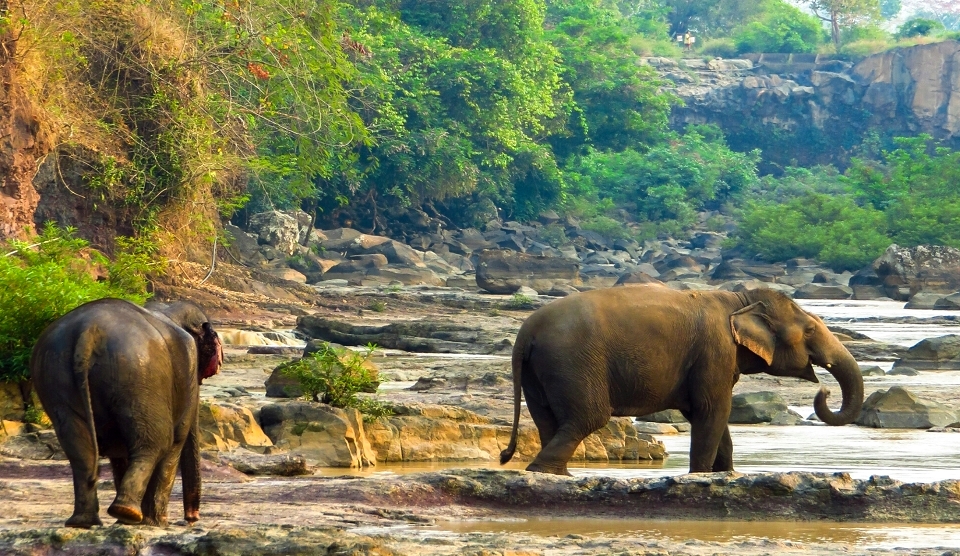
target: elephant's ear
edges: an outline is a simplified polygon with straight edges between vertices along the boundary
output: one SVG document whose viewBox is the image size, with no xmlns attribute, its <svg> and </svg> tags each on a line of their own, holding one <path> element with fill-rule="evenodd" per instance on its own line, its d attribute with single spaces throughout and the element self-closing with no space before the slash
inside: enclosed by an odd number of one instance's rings
<svg viewBox="0 0 960 556">
<path fill-rule="evenodd" d="M 767 365 L 772 365 L 776 338 L 769 324 L 769 317 L 764 313 L 765 305 L 761 302 L 756 302 L 730 315 L 731 330 L 736 343 L 745 347 L 765 361 Z"/>
</svg>

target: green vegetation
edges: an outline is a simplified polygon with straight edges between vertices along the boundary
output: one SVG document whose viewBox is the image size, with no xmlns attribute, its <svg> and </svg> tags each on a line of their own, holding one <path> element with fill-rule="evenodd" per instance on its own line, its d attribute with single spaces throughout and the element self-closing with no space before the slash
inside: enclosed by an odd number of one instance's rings
<svg viewBox="0 0 960 556">
<path fill-rule="evenodd" d="M 520 293 L 515 293 L 505 304 L 506 308 L 517 310 L 528 309 L 532 309 L 534 306 L 534 300 L 528 296 Z"/>
<path fill-rule="evenodd" d="M 783 260 L 793 257 L 813 257 L 823 261 L 837 270 L 857 269 L 872 261 L 891 243 L 903 245 L 934 244 L 960 247 L 960 202 L 955 185 L 960 179 L 960 152 L 933 145 L 930 135 L 896 139 L 896 149 L 881 152 L 880 160 L 855 159 L 850 169 L 842 176 L 823 170 L 816 172 L 796 170 L 756 200 L 745 203 L 738 236 L 745 247 L 771 260 Z"/>
<path fill-rule="evenodd" d="M 106 297 L 118 297 L 141 303 L 147 299 L 145 273 L 156 267 L 147 258 L 149 251 L 128 239 L 122 244 L 128 248 L 113 263 L 89 248 L 87 242 L 73 236 L 74 230 L 62 230 L 49 224 L 39 236 L 30 242 L 20 241 L 0 242 L 0 381 L 18 382 L 29 377 L 29 360 L 34 344 L 44 328 L 58 318 L 84 303 Z M 105 270 L 107 280 L 97 280 L 96 273 Z"/>
<path fill-rule="evenodd" d="M 391 414 L 389 408 L 377 401 L 358 397 L 359 392 L 375 392 L 379 383 L 376 370 L 368 363 L 377 346 L 370 344 L 363 353 L 343 348 L 337 348 L 327 345 L 323 349 L 295 362 L 284 366 L 282 372 L 296 380 L 307 398 L 339 408 L 355 408 L 374 418 Z"/>
</svg>

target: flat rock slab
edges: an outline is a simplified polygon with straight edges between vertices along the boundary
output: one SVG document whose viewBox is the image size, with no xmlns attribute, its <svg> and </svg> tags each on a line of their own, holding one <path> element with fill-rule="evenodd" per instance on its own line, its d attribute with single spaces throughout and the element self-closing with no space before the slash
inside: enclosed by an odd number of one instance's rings
<svg viewBox="0 0 960 556">
<path fill-rule="evenodd" d="M 581 512 L 613 510 L 619 518 L 778 520 L 813 520 L 879 522 L 890 521 L 944 523 L 960 521 L 960 481 L 953 480 L 922 484 L 905 484 L 887 477 L 873 477 L 867 480 L 855 480 L 845 473 L 808 473 L 804 472 L 744 474 L 734 472 L 724 473 L 691 474 L 660 478 L 627 480 L 610 477 L 574 478 L 516 471 L 454 469 L 448 471 L 407 475 L 401 478 L 354 480 L 335 480 L 299 489 L 292 498 L 314 499 L 325 497 L 369 503 L 446 504 L 487 505 L 525 510 L 548 508 L 560 515 L 564 510 Z"/>
<path fill-rule="evenodd" d="M 363 346 L 373 343 L 380 348 L 397 349 L 412 352 L 485 354 L 512 350 L 512 339 L 516 333 L 516 329 L 505 333 L 501 330 L 487 330 L 480 327 L 448 321 L 421 321 L 402 322 L 380 325 L 358 325 L 332 319 L 312 316 L 304 316 L 297 319 L 297 328 L 308 337 L 350 346 Z"/>
</svg>

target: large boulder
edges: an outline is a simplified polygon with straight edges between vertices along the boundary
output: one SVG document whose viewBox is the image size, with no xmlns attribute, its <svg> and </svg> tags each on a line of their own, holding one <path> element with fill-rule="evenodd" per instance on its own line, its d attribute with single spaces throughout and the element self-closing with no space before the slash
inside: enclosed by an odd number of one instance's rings
<svg viewBox="0 0 960 556">
<path fill-rule="evenodd" d="M 249 218 L 249 229 L 258 236 L 258 242 L 263 245 L 269 245 L 285 255 L 293 255 L 297 250 L 300 233 L 299 223 L 295 217 L 279 211 L 270 211 L 253 215 Z"/>
<path fill-rule="evenodd" d="M 734 395 L 732 399 L 732 408 L 728 422 L 732 424 L 750 424 L 769 423 L 786 414 L 792 413 L 783 398 L 775 392 L 755 392 Z"/>
<path fill-rule="evenodd" d="M 861 414 L 856 421 L 857 425 L 880 428 L 928 429 L 936 426 L 943 427 L 957 421 L 957 416 L 950 408 L 939 403 L 920 399 L 912 393 L 900 386 L 895 386 L 886 391 L 876 391 L 865 400 Z"/>
<path fill-rule="evenodd" d="M 960 310 L 960 292 L 945 296 L 943 296 L 934 303 L 933 309 L 942 310 Z"/>
<path fill-rule="evenodd" d="M 886 294 L 893 299 L 906 300 L 920 292 L 931 292 L 945 294 L 950 294 L 960 290 L 960 250 L 951 247 L 923 245 L 905 249 L 893 243 L 872 265 L 881 280 Z"/>
<path fill-rule="evenodd" d="M 272 441 L 268 438 L 255 419 L 251 411 L 244 407 L 234 404 L 201 402 L 199 409 L 199 420 L 201 443 L 201 447 L 205 449 L 215 449 L 219 451 L 228 451 L 239 447 L 262 450 L 273 445 Z"/>
<path fill-rule="evenodd" d="M 338 409 L 325 404 L 307 402 L 291 402 L 265 405 L 260 409 L 260 421 L 264 431 L 276 447 L 304 457 L 313 465 L 328 467 L 343 467 L 360 468 L 375 465 L 376 456 L 365 435 L 362 415 L 355 409 Z"/>
<path fill-rule="evenodd" d="M 499 250 L 484 250 L 480 252 L 476 271 L 477 283 L 479 287 L 488 292 L 496 294 L 512 294 L 522 286 L 530 287 L 544 295 L 559 286 L 573 286 L 582 284 L 579 273 L 580 266 L 578 262 L 564 258 L 532 256 L 513 251 Z M 616 277 L 611 284 L 616 281 Z"/>
<path fill-rule="evenodd" d="M 960 335 L 947 335 L 938 337 L 924 339 L 913 346 L 894 363 L 894 368 L 902 366 L 909 367 L 919 370 L 960 370 Z"/>
<path fill-rule="evenodd" d="M 850 299 L 853 295 L 853 291 L 849 286 L 817 284 L 811 283 L 797 288 L 793 296 L 797 299 Z"/>
<path fill-rule="evenodd" d="M 384 255 L 389 263 L 411 267 L 426 268 L 423 258 L 420 253 L 409 246 L 400 242 L 393 240 L 386 240 L 361 251 L 365 254 L 374 254 L 378 253 Z"/>
<path fill-rule="evenodd" d="M 394 407 L 396 415 L 381 418 L 367 426 L 368 436 L 376 449 L 379 461 L 394 462 L 435 461 L 496 461 L 500 452 L 509 442 L 511 429 L 509 425 L 495 424 L 488 418 L 458 407 L 423 404 L 401 404 Z M 604 427 L 587 437 L 575 451 L 571 461 L 633 462 L 665 458 L 665 452 L 662 444 L 647 435 L 638 434 L 630 419 L 614 418 Z M 518 450 L 515 456 L 516 461 L 530 461 L 540 451 L 540 445 L 536 427 L 523 423 L 519 430 Z"/>
</svg>

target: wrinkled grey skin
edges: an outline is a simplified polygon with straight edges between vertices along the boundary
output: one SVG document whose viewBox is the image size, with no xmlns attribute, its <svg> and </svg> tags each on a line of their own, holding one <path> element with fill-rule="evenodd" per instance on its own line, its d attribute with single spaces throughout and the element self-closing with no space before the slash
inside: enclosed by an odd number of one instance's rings
<svg viewBox="0 0 960 556">
<path fill-rule="evenodd" d="M 813 400 L 817 416 L 828 425 L 848 425 L 859 415 L 863 401 L 863 380 L 857 362 L 820 319 L 804 310 L 782 293 L 764 289 L 737 293 L 721 291 L 680 292 L 656 284 L 591 291 L 564 297 L 537 310 L 523 323 L 514 346 L 512 363 L 515 401 L 514 427 L 509 445 L 501 454 L 501 463 L 507 463 L 516 450 L 521 390 L 539 433 L 542 449 L 527 470 L 568 475 L 567 463 L 584 437 L 608 423 L 611 416 L 640 416 L 667 409 L 679 409 L 691 424 L 690 472 L 733 471 L 733 445 L 727 424 L 732 405 L 732 390 L 741 374 L 766 373 L 818 382 L 812 365 L 824 366 L 838 381 L 842 391 L 842 408 L 835 413 L 826 406 L 827 391 L 823 387 Z"/>
<path fill-rule="evenodd" d="M 66 526 L 86 528 L 101 524 L 96 486 L 100 456 L 109 458 L 118 494 L 107 512 L 124 524 L 165 525 L 169 498 L 179 463 L 183 481 L 185 520 L 193 522 L 199 518 L 200 489 L 198 427 L 199 385 L 202 379 L 216 373 L 222 360 L 219 338 L 199 308 L 187 303 L 152 304 L 146 309 L 120 299 L 104 299 L 84 304 L 48 326 L 41 335 L 31 356 L 31 380 L 72 467 L 76 507 Z"/>
</svg>

